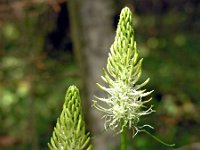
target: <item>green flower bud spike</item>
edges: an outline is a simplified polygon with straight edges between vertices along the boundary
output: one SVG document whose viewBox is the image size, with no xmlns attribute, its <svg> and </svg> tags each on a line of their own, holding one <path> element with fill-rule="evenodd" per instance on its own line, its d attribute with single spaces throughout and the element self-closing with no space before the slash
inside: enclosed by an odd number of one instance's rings
<svg viewBox="0 0 200 150">
<path fill-rule="evenodd" d="M 134 39 L 133 21 L 132 14 L 129 8 L 125 7 L 121 12 L 116 34 L 115 40 L 111 47 L 108 58 L 107 63 L 107 69 L 103 69 L 104 75 L 100 77 L 107 83 L 109 87 L 105 87 L 97 83 L 100 88 L 108 93 L 108 98 L 103 98 L 95 97 L 100 101 L 108 105 L 107 109 L 100 105 L 94 99 L 94 106 L 101 111 L 102 111 L 106 114 L 103 116 L 105 119 L 105 129 L 109 128 L 113 130 L 117 130 L 120 134 L 125 128 L 134 129 L 134 135 L 136 135 L 141 128 L 137 126 L 141 116 L 147 115 L 154 112 L 151 105 L 148 109 L 145 105 L 152 99 L 150 99 L 145 101 L 142 99 L 152 93 L 152 91 L 146 92 L 140 89 L 149 82 L 149 78 L 141 84 L 136 84 L 141 75 L 142 67 L 142 59 L 138 59 L 138 53 Z M 146 126 L 152 127 L 148 125 L 143 125 Z"/>
<path fill-rule="evenodd" d="M 89 145 L 90 141 L 89 133 L 86 133 L 85 124 L 82 114 L 81 102 L 80 101 L 79 90 L 75 87 L 77 86 L 70 86 L 67 91 L 65 99 L 65 102 L 63 106 L 63 109 L 60 116 L 57 121 L 56 128 L 55 126 L 54 131 L 51 139 L 49 144 L 48 145 L 51 150 L 91 150 L 92 146 L 90 144 Z"/>
</svg>

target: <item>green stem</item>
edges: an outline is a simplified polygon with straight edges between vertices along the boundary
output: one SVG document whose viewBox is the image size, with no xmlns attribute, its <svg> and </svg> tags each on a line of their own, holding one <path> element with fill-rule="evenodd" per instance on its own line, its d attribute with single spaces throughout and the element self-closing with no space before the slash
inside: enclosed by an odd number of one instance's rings
<svg viewBox="0 0 200 150">
<path fill-rule="evenodd" d="M 127 132 L 127 128 L 125 127 L 124 126 L 123 131 L 121 134 L 121 150 L 126 150 L 127 146 L 127 135 L 126 137 Z"/>
</svg>

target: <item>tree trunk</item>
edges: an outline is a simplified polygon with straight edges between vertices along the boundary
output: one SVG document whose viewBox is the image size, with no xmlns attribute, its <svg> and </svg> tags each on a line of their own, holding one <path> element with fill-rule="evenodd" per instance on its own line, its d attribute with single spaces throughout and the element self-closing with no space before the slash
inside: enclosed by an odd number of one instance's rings
<svg viewBox="0 0 200 150">
<path fill-rule="evenodd" d="M 81 10 L 81 19 L 83 27 L 84 45 L 82 50 L 84 53 L 84 57 L 86 62 L 87 70 L 86 74 L 87 78 L 86 79 L 86 83 L 88 91 L 89 104 L 92 105 L 92 101 L 94 97 L 94 95 L 99 96 L 103 96 L 103 94 L 96 85 L 97 82 L 102 83 L 100 77 L 102 74 L 102 68 L 105 67 L 108 54 L 109 50 L 114 38 L 114 32 L 112 26 L 113 25 L 112 18 L 114 14 L 113 7 L 114 3 L 112 1 L 104 0 L 85 0 L 81 5 L 80 12 Z M 102 118 L 102 114 L 94 108 L 92 106 L 90 113 L 91 120 L 90 121 L 90 125 L 93 135 L 98 135 L 93 139 L 94 149 L 97 150 L 107 149 L 113 145 L 117 142 L 116 137 L 111 134 L 107 132 L 98 136 L 104 129 L 104 120 L 100 118 Z"/>
</svg>

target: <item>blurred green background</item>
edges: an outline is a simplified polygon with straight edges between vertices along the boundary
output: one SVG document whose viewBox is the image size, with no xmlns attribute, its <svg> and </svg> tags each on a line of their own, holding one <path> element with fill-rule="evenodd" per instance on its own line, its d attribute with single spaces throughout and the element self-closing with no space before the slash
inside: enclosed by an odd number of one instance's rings
<svg viewBox="0 0 200 150">
<path fill-rule="evenodd" d="M 141 119 L 141 122 L 147 122 L 156 128 L 154 131 L 148 131 L 169 143 L 176 143 L 176 148 L 183 150 L 191 150 L 194 143 L 199 146 L 194 150 L 200 150 L 200 49 L 200 1 L 198 0 L 90 0 L 83 2 L 79 0 L 69 1 L 59 0 L 55 1 L 51 0 L 42 1 L 38 0 L 6 0 L 0 2 L 0 149 L 5 150 L 47 149 L 47 145 L 53 130 L 56 120 L 62 109 L 66 89 L 69 85 L 74 84 L 80 88 L 82 95 L 83 105 L 90 109 L 90 92 L 87 88 L 87 84 L 90 74 L 87 60 L 91 53 L 85 55 L 84 46 L 88 43 L 95 45 L 95 38 L 105 38 L 95 36 L 99 34 L 95 34 L 91 41 L 86 35 L 87 32 L 95 33 L 98 28 L 98 19 L 102 29 L 105 18 L 109 18 L 110 25 L 113 36 L 118 20 L 120 11 L 124 6 L 128 6 L 134 12 L 135 28 L 135 37 L 140 54 L 144 59 L 142 81 L 149 77 L 152 79 L 146 87 L 148 89 L 154 89 L 152 103 L 157 112 Z M 137 135 L 134 139 L 129 138 L 128 146 L 130 150 L 161 150 L 170 149 L 160 144 L 145 134 L 142 133 Z M 81 8 L 88 9 L 91 16 L 95 14 L 102 17 L 97 18 L 97 22 L 90 20 L 90 16 L 81 16 Z M 92 128 L 93 122 L 86 111 L 86 120 L 88 128 Z M 114 39 L 107 43 L 107 50 L 104 55 L 98 57 L 107 57 L 107 53 L 111 44 Z M 87 23 L 83 22 L 93 23 L 96 27 L 85 30 Z M 110 145 L 110 149 L 118 149 L 119 142 L 114 145 Z M 109 13 L 110 17 L 103 16 L 103 9 Z M 101 8 L 102 13 L 96 14 L 100 6 L 106 6 Z M 101 50 L 101 45 L 96 44 L 100 52 Z M 94 64 L 98 65 L 95 61 Z"/>
</svg>

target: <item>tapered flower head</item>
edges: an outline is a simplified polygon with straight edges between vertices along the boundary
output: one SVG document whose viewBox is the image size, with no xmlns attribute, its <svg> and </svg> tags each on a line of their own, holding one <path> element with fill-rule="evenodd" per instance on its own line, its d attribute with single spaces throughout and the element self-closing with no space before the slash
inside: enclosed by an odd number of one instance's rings
<svg viewBox="0 0 200 150">
<path fill-rule="evenodd" d="M 117 131 L 122 132 L 125 127 L 131 128 L 136 130 L 135 135 L 139 130 L 138 123 L 141 116 L 150 114 L 154 111 L 151 105 L 148 109 L 145 103 L 149 102 L 151 99 L 144 101 L 144 97 L 148 96 L 153 91 L 146 92 L 140 89 L 149 82 L 149 78 L 141 84 L 137 84 L 138 81 L 141 75 L 142 66 L 142 59 L 138 59 L 138 53 L 134 39 L 133 21 L 132 14 L 129 8 L 125 7 L 121 12 L 116 34 L 115 40 L 110 49 L 108 56 L 107 64 L 106 69 L 103 69 L 104 76 L 100 77 L 108 84 L 107 88 L 97 83 L 98 86 L 103 90 L 107 92 L 107 97 L 105 98 L 95 97 L 96 100 L 93 100 L 93 105 L 99 110 L 105 113 L 103 117 L 105 118 L 105 129 L 109 128 Z"/>
<path fill-rule="evenodd" d="M 51 150 L 91 150 L 92 146 L 88 143 L 90 143 L 90 138 L 89 133 L 86 132 L 84 118 L 83 120 L 81 104 L 80 100 L 79 91 L 75 86 L 70 86 L 67 91 L 65 99 L 65 102 L 63 106 L 63 111 L 62 111 L 60 116 L 57 121 L 57 123 L 50 141 L 51 142 L 47 144 Z"/>
</svg>

